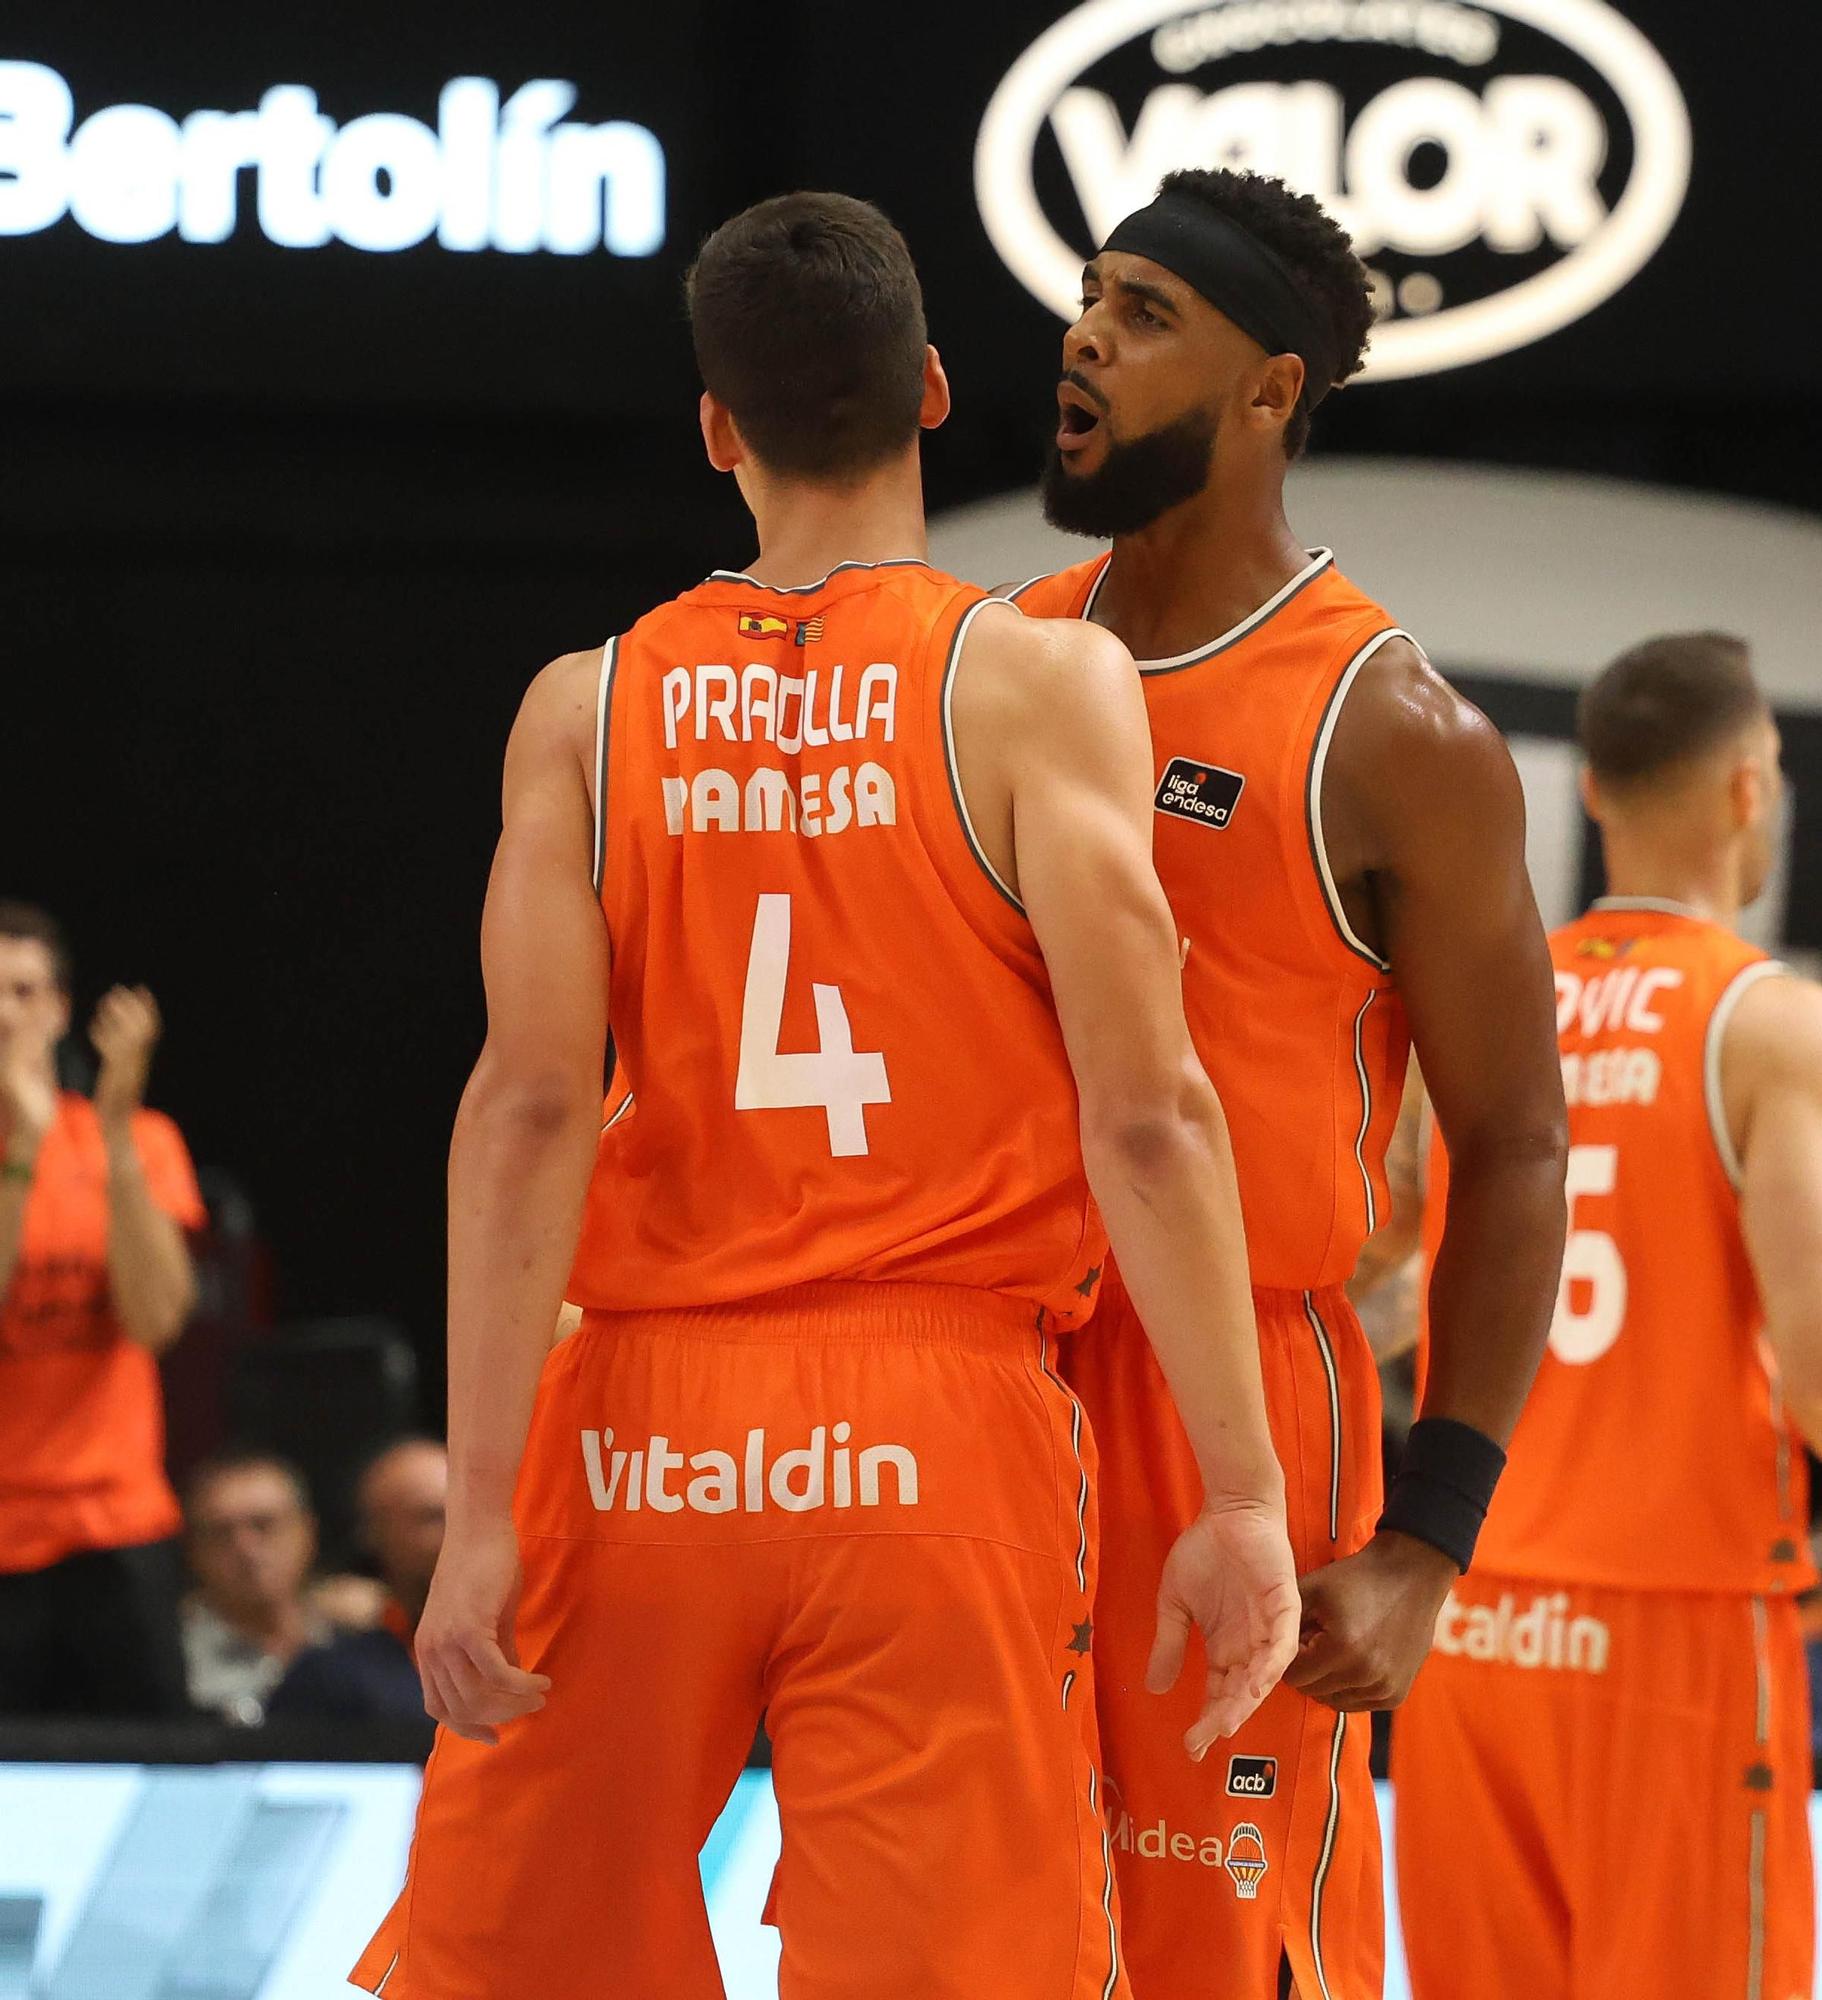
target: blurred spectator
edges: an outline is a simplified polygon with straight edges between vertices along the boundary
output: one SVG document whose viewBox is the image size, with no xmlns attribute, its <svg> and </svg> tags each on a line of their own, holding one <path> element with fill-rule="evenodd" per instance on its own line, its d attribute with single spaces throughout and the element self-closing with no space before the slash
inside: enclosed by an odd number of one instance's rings
<svg viewBox="0 0 1822 2000">
<path fill-rule="evenodd" d="M 413 1438 L 388 1447 L 371 1462 L 360 1480 L 357 1499 L 362 1536 L 377 1563 L 388 1594 L 379 1625 L 373 1630 L 339 1633 L 329 1644 L 301 1654 L 272 1697 L 267 1712 L 272 1716 L 313 1716 L 352 1721 L 424 1717 L 422 1691 L 410 1646 L 424 1608 L 443 1537 L 447 1460 L 442 1444 Z"/>
<path fill-rule="evenodd" d="M 187 1151 L 174 1123 L 141 1105 L 161 1020 L 148 991 L 115 987 L 102 1001 L 89 1031 L 101 1063 L 93 1100 L 58 1089 L 54 1055 L 70 1024 L 70 966 L 62 934 L 52 918 L 26 905 L 0 902 L 0 1713 L 178 1714 L 187 1710 L 179 1621 L 178 1505 L 163 1472 L 163 1413 L 156 1358 L 178 1338 L 196 1295 L 186 1235 L 206 1220 Z"/>
<path fill-rule="evenodd" d="M 295 1658 L 308 1647 L 329 1644 L 335 1629 L 308 1587 L 316 1552 L 315 1522 L 302 1476 L 287 1462 L 267 1454 L 247 1453 L 211 1460 L 196 1471 L 189 1486 L 186 1519 L 187 1552 L 196 1586 L 183 1605 L 183 1634 L 190 1700 L 198 1707 L 247 1726 L 264 1720 L 266 1702 Z"/>
</svg>

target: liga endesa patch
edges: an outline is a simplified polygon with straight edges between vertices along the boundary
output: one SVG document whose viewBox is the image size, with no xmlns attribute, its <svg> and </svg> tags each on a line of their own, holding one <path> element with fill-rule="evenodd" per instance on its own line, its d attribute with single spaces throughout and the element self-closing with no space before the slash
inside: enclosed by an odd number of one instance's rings
<svg viewBox="0 0 1822 2000">
<path fill-rule="evenodd" d="M 1157 811 L 1219 829 L 1228 826 L 1246 783 L 1243 775 L 1207 762 L 1183 757 L 1173 757 L 1163 773 L 1154 800 Z"/>
</svg>

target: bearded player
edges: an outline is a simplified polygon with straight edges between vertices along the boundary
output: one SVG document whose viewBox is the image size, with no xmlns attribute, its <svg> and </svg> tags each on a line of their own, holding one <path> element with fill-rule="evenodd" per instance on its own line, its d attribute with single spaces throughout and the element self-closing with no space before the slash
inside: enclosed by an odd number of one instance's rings
<svg viewBox="0 0 1822 2000">
<path fill-rule="evenodd" d="M 1796 1595 L 1813 1584 L 1803 1437 L 1822 1445 L 1822 992 L 1738 937 L 1735 922 L 1768 881 L 1782 789 L 1777 728 L 1738 639 L 1688 632 L 1635 646 L 1588 687 L 1579 711 L 1585 799 L 1601 833 L 1609 894 L 1552 939 L 1569 1129 L 1569 1240 L 1549 1346 L 1471 1575 L 1446 1603 L 1432 1656 L 1393 1732 L 1400 1897 L 1416 2000 L 1638 2000 L 1669 1994 L 1807 2000 L 1813 1982 L 1814 1894 L 1807 1814 L 1811 1781 L 1807 1679 Z M 1425 1230 L 1433 1236 L 1451 1178 L 1435 1158 Z"/>
<path fill-rule="evenodd" d="M 1364 269 L 1318 203 L 1258 175 L 1187 171 L 1115 229 L 1085 271 L 1081 313 L 1064 340 L 1059 429 L 1043 488 L 1052 523 L 1113 541 L 1111 552 L 1009 593 L 1029 615 L 1084 618 L 1117 634 L 1138 658 L 1152 727 L 1156 862 L 1181 933 L 1189 1021 L 1231 1119 L 1269 1406 L 1303 1586 L 1303 1647 L 1284 1684 L 1221 1754 L 1192 1769 L 1180 1757 L 1191 1708 L 1144 1692 L 1153 1575 L 1198 1479 L 1119 1272 L 1109 1272 L 1093 1322 L 1070 1345 L 1069 1367 L 1102 1441 L 1104 1557 L 1096 1624 L 1102 1726 L 1134 1990 L 1184 2000 L 1354 2000 L 1380 1993 L 1384 1950 L 1379 1847 L 1364 1711 L 1395 1706 L 1408 1690 L 1449 1587 L 1466 1567 L 1548 1326 L 1563 1238 L 1563 1099 L 1553 1040 L 1549 957 L 1524 866 L 1522 797 L 1506 747 L 1486 719 L 1447 687 L 1397 621 L 1291 533 L 1282 488 L 1323 396 L 1359 369 L 1372 318 Z M 1383 1166 L 1413 1038 L 1459 1168 L 1434 1284 L 1435 1358 L 1421 1420 L 1383 1510 L 1374 1360 L 1342 1289 L 1387 1202 Z"/>
</svg>

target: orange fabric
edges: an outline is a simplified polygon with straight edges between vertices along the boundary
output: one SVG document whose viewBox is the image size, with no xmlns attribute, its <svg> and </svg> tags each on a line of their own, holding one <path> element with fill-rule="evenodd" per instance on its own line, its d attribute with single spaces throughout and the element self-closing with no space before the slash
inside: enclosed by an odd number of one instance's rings
<svg viewBox="0 0 1822 2000">
<path fill-rule="evenodd" d="M 776 1891 L 783 2000 L 976 2000 L 1092 2000 L 1129 1991 L 1114 1971 L 1114 1896 L 1091 1744 L 1092 1449 L 1028 1306 L 943 1286 L 826 1284 L 703 1311 L 590 1316 L 548 1361 L 517 1499 L 526 1578 L 516 1629 L 523 1662 L 552 1677 L 546 1706 L 484 1749 L 442 1733 L 428 1769 L 407 1887 L 352 1977 L 389 2000 L 489 2000 L 520 1991 L 548 2000 L 720 2000 L 696 1857 L 766 1716 L 784 1839 Z"/>
<path fill-rule="evenodd" d="M 1723 927 L 1663 910 L 1603 905 L 1553 935 L 1560 1043 L 1569 1098 L 1571 1229 L 1550 1346 L 1521 1419 L 1478 1547 L 1477 1568 L 1547 1581 L 1678 1591 L 1787 1594 L 1816 1581 L 1809 1550 L 1806 1455 L 1780 1414 L 1762 1336 L 1762 1312 L 1708 1098 L 1709 1047 L 1724 1029 L 1723 997 L 1766 959 Z M 1447 1189 L 1440 1146 L 1433 1152 L 1425 1231 L 1433 1255 Z"/>
<path fill-rule="evenodd" d="M 1306 1999 L 1378 2000 L 1384 1972 L 1379 1827 L 1368 1765 L 1370 1732 L 1364 1715 L 1344 1719 L 1282 1685 L 1238 1734 L 1192 1766 L 1181 1744 L 1199 1706 L 1203 1667 L 1197 1642 L 1177 1690 L 1163 1699 L 1144 1690 L 1160 1569 L 1173 1536 L 1201 1502 L 1198 1469 L 1136 1313 L 1114 1273 L 1089 1326 L 1065 1341 L 1065 1373 L 1086 1407 L 1099 1441 L 1103 1571 L 1096 1609 L 1097 1700 L 1113 1822 L 1126 1954 L 1136 1992 L 1184 2000 L 1271 2000 L 1284 1954 Z M 1341 1290 L 1255 1293 L 1268 1411 L 1286 1479 L 1289 1529 L 1300 1572 L 1354 1551 L 1370 1538 L 1381 1504 L 1377 1384 L 1366 1340 Z M 1246 1893 L 1248 1864 L 1265 1863 Z"/>
<path fill-rule="evenodd" d="M 607 734 L 603 900 L 614 948 L 610 1009 L 620 1063 L 638 1108 L 605 1137 L 568 1295 L 589 1307 L 643 1309 L 732 1300 L 791 1284 L 838 1277 L 936 1282 L 1013 1294 L 1068 1320 L 1085 1311 L 1105 1246 L 1080 1167 L 1074 1086 L 1029 923 L 974 856 L 950 778 L 944 723 L 944 675 L 961 623 L 984 595 L 917 562 L 843 566 L 817 587 L 786 591 L 719 576 L 646 617 L 614 645 Z"/>
<path fill-rule="evenodd" d="M 1396 622 L 1319 555 L 1264 615 L 1177 661 L 1142 663 L 1161 802 L 1154 823 L 1157 866 L 1187 947 L 1184 998 L 1200 1057 L 1220 1094 L 1233 1137 L 1253 1281 L 1291 1290 L 1346 1282 L 1371 1227 L 1388 1212 L 1384 1157 L 1402 1093 L 1409 1042 L 1403 1007 L 1387 972 L 1344 940 L 1326 900 L 1309 818 L 1313 766 L 1325 718 L 1352 661 Z M 1029 616 L 1085 616 L 1107 563 L 1103 556 L 1023 587 L 1014 599 Z M 1225 822 L 1169 802 L 1202 771 L 1213 775 L 1196 789 L 1212 811 L 1231 801 Z"/>
<path fill-rule="evenodd" d="M 0 1573 L 41 1568 L 72 1554 L 157 1540 L 176 1531 L 181 1517 L 163 1469 L 164 1430 L 161 1388 L 155 1358 L 124 1335 L 111 1306 L 107 1265 L 108 1195 L 104 1139 L 91 1101 L 65 1092 L 39 1154 L 24 1217 L 19 1261 L 0 1307 Z M 159 1113 L 141 1110 L 133 1120 L 133 1138 L 152 1199 L 187 1230 L 200 1228 L 206 1218 L 187 1151 L 175 1124 Z"/>
<path fill-rule="evenodd" d="M 1392 1755 L 1398 1885 L 1414 2000 L 1655 2000 L 1672 1995 L 1808 2000 L 1814 1972 L 1814 1894 L 1807 1815 L 1810 1781 L 1807 1679 L 1795 1604 L 1760 1598 L 1548 1586 L 1477 1571 L 1459 1584 L 1439 1626 L 1449 1650 L 1433 1654 L 1394 1721 Z"/>
</svg>

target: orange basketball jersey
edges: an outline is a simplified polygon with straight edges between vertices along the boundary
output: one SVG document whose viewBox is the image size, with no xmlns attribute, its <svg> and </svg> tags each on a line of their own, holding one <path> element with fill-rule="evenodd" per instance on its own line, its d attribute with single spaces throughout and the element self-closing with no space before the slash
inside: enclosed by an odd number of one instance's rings
<svg viewBox="0 0 1822 2000">
<path fill-rule="evenodd" d="M 1088 1312 L 1105 1249 L 1079 1157 L 1076 1092 L 1031 926 L 974 844 L 951 752 L 947 714 L 955 665 L 986 594 L 915 561 L 842 565 L 816 585 L 780 590 L 725 571 L 650 614 L 604 651 L 596 762 L 597 876 L 613 949 L 609 1020 L 636 1109 L 604 1135 L 568 1296 L 597 1309 L 651 1309 L 724 1303 L 813 1280 L 848 1278 L 951 1284 L 1028 1298 L 1067 1322 Z"/>
<path fill-rule="evenodd" d="M 1520 1421 L 1477 1551 L 1476 1567 L 1498 1575 L 1622 1588 L 1773 1594 L 1805 1589 L 1816 1579 L 1807 1544 L 1807 1461 L 1780 1413 L 1754 1277 L 1739 1225 L 1737 1163 L 1721 1107 L 1722 1043 L 1735 1003 L 1753 982 L 1783 969 L 1724 928 L 1667 903 L 1609 899 L 1553 935 L 1559 1041 L 1569 1113 L 1569 1234 L 1548 1351 Z M 1447 1194 L 1440 1143 L 1433 1149 L 1424 1230 L 1432 1255 Z"/>
<path fill-rule="evenodd" d="M 1402 634 L 1388 614 L 1337 572 L 1330 552 L 1318 550 L 1297 576 L 1235 630 L 1179 658 L 1141 663 L 1155 752 L 1155 859 L 1186 947 L 1184 999 L 1199 1055 L 1218 1091 L 1231 1129 L 1254 1285 L 1302 1290 L 1346 1282 L 1367 1236 L 1388 1210 L 1383 1159 L 1401 1096 L 1409 1042 L 1404 1012 L 1385 962 L 1352 934 L 1327 865 L 1321 826 L 1321 783 L 1331 733 L 1349 689 L 1382 643 Z M 1008 593 L 1029 616 L 1089 617 L 1109 560 L 1104 555 Z"/>
</svg>

